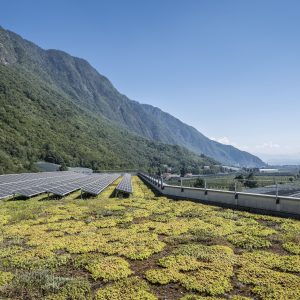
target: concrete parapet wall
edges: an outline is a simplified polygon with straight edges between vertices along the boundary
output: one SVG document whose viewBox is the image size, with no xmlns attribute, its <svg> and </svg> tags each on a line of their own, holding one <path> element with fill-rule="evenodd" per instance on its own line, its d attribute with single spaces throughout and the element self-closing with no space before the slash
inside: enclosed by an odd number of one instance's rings
<svg viewBox="0 0 300 300">
<path fill-rule="evenodd" d="M 144 174 L 139 174 L 140 177 L 161 194 L 172 198 L 181 199 L 189 199 L 200 202 L 219 205 L 239 209 L 244 209 L 284 216 L 288 216 L 300 218 L 300 199 L 289 197 L 271 195 L 255 194 L 247 193 L 217 190 L 212 189 L 194 188 L 189 187 L 173 186 L 165 184 L 164 183 L 162 188 L 160 179 L 153 178 Z"/>
</svg>

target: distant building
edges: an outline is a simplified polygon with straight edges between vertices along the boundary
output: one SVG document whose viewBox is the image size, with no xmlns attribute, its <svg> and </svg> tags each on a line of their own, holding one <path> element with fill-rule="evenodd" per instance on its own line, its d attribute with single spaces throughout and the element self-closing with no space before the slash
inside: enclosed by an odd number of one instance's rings
<svg viewBox="0 0 300 300">
<path fill-rule="evenodd" d="M 279 169 L 269 169 L 263 168 L 258 170 L 260 171 L 258 172 L 263 173 L 278 173 L 279 171 Z"/>
<path fill-rule="evenodd" d="M 42 172 L 51 172 L 58 171 L 60 167 L 60 165 L 58 164 L 56 164 L 48 162 L 42 161 L 38 161 L 40 162 L 36 162 L 35 165 L 41 173 Z"/>
<path fill-rule="evenodd" d="M 203 166 L 203 169 L 206 170 L 210 170 L 210 166 Z"/>
<path fill-rule="evenodd" d="M 173 175 L 170 173 L 166 172 L 162 174 L 163 178 L 169 178 Z"/>
<path fill-rule="evenodd" d="M 238 167 L 226 166 L 222 166 L 223 169 L 229 171 L 239 171 L 242 169 Z"/>
<path fill-rule="evenodd" d="M 184 177 L 193 177 L 193 174 L 191 173 L 186 173 Z"/>
<path fill-rule="evenodd" d="M 168 180 L 176 178 L 180 178 L 180 175 L 176 174 L 167 173 L 163 173 L 163 175 L 162 175 L 164 179 L 164 180 Z"/>
<path fill-rule="evenodd" d="M 69 167 L 68 170 L 69 171 L 80 173 L 89 174 L 93 173 L 93 170 L 88 168 L 78 167 Z"/>
</svg>

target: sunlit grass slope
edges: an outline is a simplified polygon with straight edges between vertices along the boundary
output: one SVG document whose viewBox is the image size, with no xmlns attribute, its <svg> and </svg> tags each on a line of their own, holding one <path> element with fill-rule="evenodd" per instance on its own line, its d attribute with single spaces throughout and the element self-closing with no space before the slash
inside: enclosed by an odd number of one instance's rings
<svg viewBox="0 0 300 300">
<path fill-rule="evenodd" d="M 25 201 L 4 201 L 0 203 L 0 299 L 45 299 L 49 300 L 78 299 L 186 299 L 236 299 L 300 299 L 300 221 L 247 213 L 184 201 L 175 201 L 156 196 L 135 176 L 134 181 L 134 195 L 126 199 L 113 198 L 113 192 L 117 182 L 96 198 L 80 199 L 80 193 L 74 193 L 64 199 L 58 200 L 48 200 L 44 195 Z"/>
</svg>

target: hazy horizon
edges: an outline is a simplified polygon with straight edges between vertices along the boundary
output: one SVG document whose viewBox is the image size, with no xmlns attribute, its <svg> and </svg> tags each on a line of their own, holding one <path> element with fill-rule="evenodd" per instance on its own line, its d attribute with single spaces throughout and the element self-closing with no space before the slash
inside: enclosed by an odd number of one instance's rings
<svg viewBox="0 0 300 300">
<path fill-rule="evenodd" d="M 300 164 L 300 142 L 297 138 L 300 89 L 298 83 L 300 76 L 300 37 L 299 33 L 300 17 L 300 3 L 296 1 L 233 1 L 229 2 L 195 1 L 182 2 L 178 1 L 153 1 L 149 2 L 133 1 L 91 1 L 87 2 L 55 1 L 44 3 L 37 1 L 11 1 L 2 3 L 1 16 L 1 26 L 16 33 L 46 49 L 55 48 L 85 59 L 102 74 L 108 77 L 120 92 L 127 95 L 131 99 L 156 106 L 194 127 L 210 138 L 257 155 L 267 162 L 282 164 L 292 162 Z"/>
</svg>

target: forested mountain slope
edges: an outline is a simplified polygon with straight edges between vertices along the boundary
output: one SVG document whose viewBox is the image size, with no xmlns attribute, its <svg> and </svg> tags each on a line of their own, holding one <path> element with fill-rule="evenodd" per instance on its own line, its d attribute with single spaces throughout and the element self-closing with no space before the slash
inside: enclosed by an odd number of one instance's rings
<svg viewBox="0 0 300 300">
<path fill-rule="evenodd" d="M 33 163 L 40 158 L 52 162 L 90 167 L 96 170 L 101 169 L 146 169 L 150 167 L 155 168 L 161 164 L 167 164 L 178 169 L 183 165 L 196 168 L 203 165 L 216 163 L 212 160 L 195 154 L 182 147 L 163 144 L 149 140 L 131 133 L 125 129 L 121 129 L 108 121 L 97 118 L 73 104 L 65 95 L 51 86 L 19 68 L 8 66 L 0 65 L 0 173 L 15 172 L 33 170 Z"/>
<path fill-rule="evenodd" d="M 84 111 L 98 117 L 102 120 L 106 119 L 145 138 L 164 143 L 183 146 L 199 154 L 204 154 L 226 164 L 246 166 L 260 166 L 264 164 L 260 159 L 246 152 L 237 149 L 231 146 L 218 143 L 209 139 L 192 127 L 185 124 L 179 120 L 155 107 L 138 103 L 129 99 L 117 91 L 106 77 L 101 75 L 85 60 L 73 57 L 64 52 L 56 50 L 44 50 L 12 32 L 0 29 L 0 63 L 6 66 L 17 67 L 38 77 L 54 88 Z"/>
</svg>

